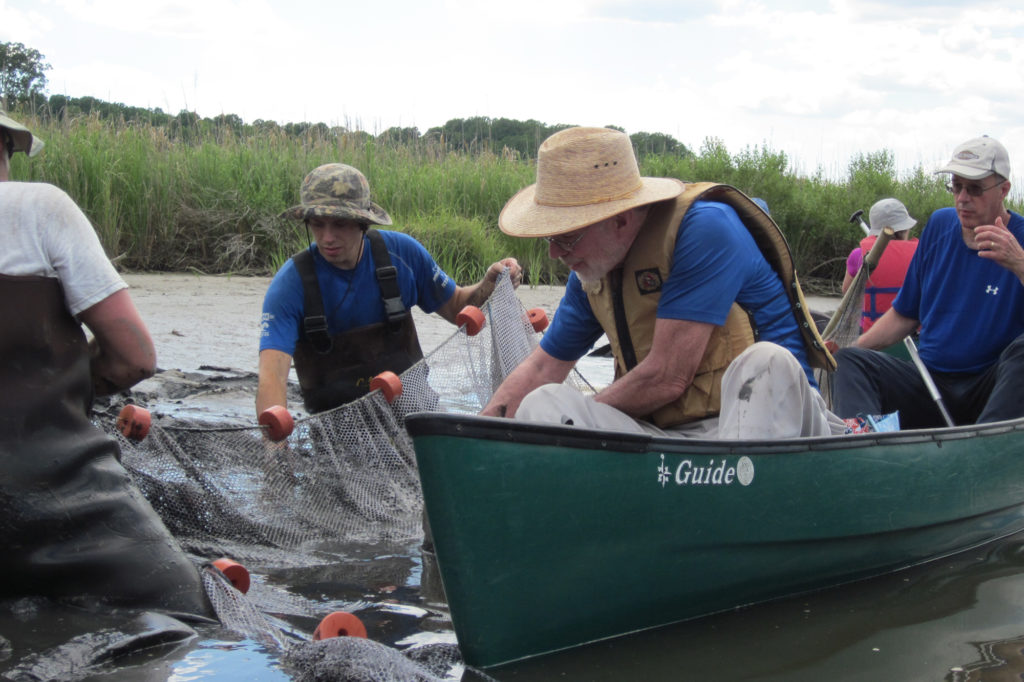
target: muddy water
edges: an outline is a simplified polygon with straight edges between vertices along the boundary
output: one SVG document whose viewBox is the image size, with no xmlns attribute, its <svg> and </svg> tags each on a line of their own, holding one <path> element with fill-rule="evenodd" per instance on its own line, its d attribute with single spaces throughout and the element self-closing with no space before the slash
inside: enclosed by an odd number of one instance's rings
<svg viewBox="0 0 1024 682">
<path fill-rule="evenodd" d="M 1024 663 L 1024 538 L 1013 538 L 901 573 L 771 604 L 759 605 L 489 671 L 501 680 L 590 680 L 663 679 L 816 681 L 823 680 L 936 680 L 1021 679 Z M 207 277 L 187 275 L 129 275 L 133 296 L 155 338 L 162 373 L 137 388 L 150 404 L 181 417 L 221 418 L 237 423 L 252 423 L 260 305 L 268 279 Z M 271 577 L 300 592 L 322 594 L 325 599 L 368 602 L 371 634 L 400 647 L 422 639 L 452 639 L 443 611 L 432 608 L 423 594 L 424 566 L 415 547 L 376 556 L 362 548 L 352 552 L 353 560 L 324 573 L 293 572 Z M 221 632 L 201 633 L 201 638 L 185 647 L 126 662 L 105 679 L 144 680 L 287 680 L 274 655 L 250 641 L 226 639 Z M 446 322 L 416 313 L 425 351 L 452 331 Z M 554 310 L 561 293 L 556 289 L 523 289 L 520 294 L 526 306 Z M 31 612 L 0 613 L 0 634 L 6 634 L 30 621 Z M 20 633 L 15 642 L 34 641 L 40 650 L 55 643 L 46 632 Z M 607 360 L 593 360 L 593 373 L 607 372 Z M 835 302 L 814 300 L 811 307 L 826 311 Z M 0 647 L 0 671 L 8 654 Z M 18 608 L 32 612 L 33 603 Z"/>
</svg>

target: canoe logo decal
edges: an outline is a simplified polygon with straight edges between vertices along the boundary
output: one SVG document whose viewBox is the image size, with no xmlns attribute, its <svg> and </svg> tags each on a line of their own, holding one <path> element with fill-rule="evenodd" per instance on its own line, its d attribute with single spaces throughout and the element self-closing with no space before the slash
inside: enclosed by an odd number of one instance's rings
<svg viewBox="0 0 1024 682">
<path fill-rule="evenodd" d="M 661 453 L 661 460 L 658 470 L 658 481 L 663 488 L 672 480 L 677 486 L 730 485 L 737 483 L 742 486 L 749 486 L 754 480 L 754 465 L 748 456 L 741 456 L 734 464 L 726 458 L 720 459 L 713 458 L 696 460 L 689 458 L 681 460 L 674 471 L 665 463 L 665 455 Z"/>
</svg>

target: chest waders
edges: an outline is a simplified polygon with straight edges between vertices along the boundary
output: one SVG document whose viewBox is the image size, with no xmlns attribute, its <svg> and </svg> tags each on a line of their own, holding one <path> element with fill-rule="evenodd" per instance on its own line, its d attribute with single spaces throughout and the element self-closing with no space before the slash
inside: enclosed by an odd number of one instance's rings
<svg viewBox="0 0 1024 682">
<path fill-rule="evenodd" d="M 197 571 L 123 469 L 117 443 L 90 422 L 92 391 L 89 348 L 82 328 L 66 309 L 61 285 L 55 278 L 0 276 L 0 358 L 0 514 L 0 544 L 4 552 L 0 598 L 32 595 L 97 599 L 112 604 L 204 615 L 212 614 Z"/>
<path fill-rule="evenodd" d="M 292 257 L 303 283 L 305 317 L 293 358 L 306 410 L 312 413 L 325 411 L 360 398 L 368 393 L 370 380 L 387 369 L 399 375 L 423 357 L 411 313 L 402 302 L 397 275 L 383 239 L 376 230 L 370 229 L 365 233 L 369 240 L 386 321 L 331 335 L 311 252 L 306 250 Z"/>
</svg>

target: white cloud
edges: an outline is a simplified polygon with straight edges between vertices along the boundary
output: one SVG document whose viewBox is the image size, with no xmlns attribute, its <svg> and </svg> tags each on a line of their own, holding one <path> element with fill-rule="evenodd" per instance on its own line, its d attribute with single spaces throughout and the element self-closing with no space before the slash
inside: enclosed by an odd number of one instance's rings
<svg viewBox="0 0 1024 682">
<path fill-rule="evenodd" d="M 513 4 L 476 0 L 388 0 L 344 6 L 308 0 L 218 0 L 138 3 L 121 0 L 0 0 L 0 39 L 21 41 L 40 49 L 53 66 L 50 92 L 93 96 L 172 111 L 188 106 L 205 116 L 234 112 L 244 119 L 304 120 L 363 127 L 374 133 L 394 125 L 428 127 L 475 115 L 591 125 L 617 124 L 631 131 L 667 132 L 694 149 L 708 136 L 722 139 L 732 151 L 766 142 L 812 172 L 817 164 L 843 173 L 849 154 L 890 148 L 900 160 L 942 158 L 961 140 L 985 131 L 1024 151 L 1019 114 L 1024 105 L 1024 53 L 1016 49 L 1024 35 L 1024 10 L 941 0 L 904 0 L 897 4 L 856 0 L 803 0 L 691 2 L 668 0 L 522 0 Z"/>
</svg>

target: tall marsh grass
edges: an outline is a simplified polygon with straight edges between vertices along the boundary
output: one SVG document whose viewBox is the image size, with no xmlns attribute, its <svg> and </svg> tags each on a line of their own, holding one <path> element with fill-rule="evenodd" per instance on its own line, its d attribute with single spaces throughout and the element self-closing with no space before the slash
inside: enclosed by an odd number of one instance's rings
<svg viewBox="0 0 1024 682">
<path fill-rule="evenodd" d="M 349 163 L 367 174 L 375 200 L 391 214 L 396 228 L 417 237 L 456 280 L 464 284 L 477 280 L 490 262 L 509 255 L 521 260 L 531 283 L 563 283 L 567 270 L 549 257 L 543 240 L 509 238 L 497 229 L 497 216 L 507 199 L 534 180 L 534 164 L 511 155 L 454 153 L 435 142 L 408 146 L 383 142 L 361 133 L 289 135 L 277 128 L 246 136 L 220 129 L 192 135 L 186 143 L 160 126 L 108 122 L 92 117 L 47 122 L 20 116 L 47 143 L 42 155 L 30 160 L 18 154 L 12 162 L 13 179 L 50 182 L 66 190 L 91 219 L 109 255 L 123 268 L 134 270 L 195 270 L 213 273 L 270 273 L 308 242 L 303 225 L 276 217 L 298 201 L 299 182 L 310 169 L 329 162 Z M 732 156 L 721 142 L 710 138 L 694 156 L 650 155 L 640 158 L 643 175 L 724 182 L 765 200 L 790 243 L 800 274 L 826 288 L 837 288 L 847 253 L 863 234 L 848 221 L 851 213 L 889 195 L 900 198 L 922 227 L 931 211 L 952 204 L 940 180 L 921 167 L 898 178 L 891 152 L 871 152 L 854 159 L 844 182 L 795 174 L 785 153 L 767 148 L 750 148 Z"/>
</svg>

